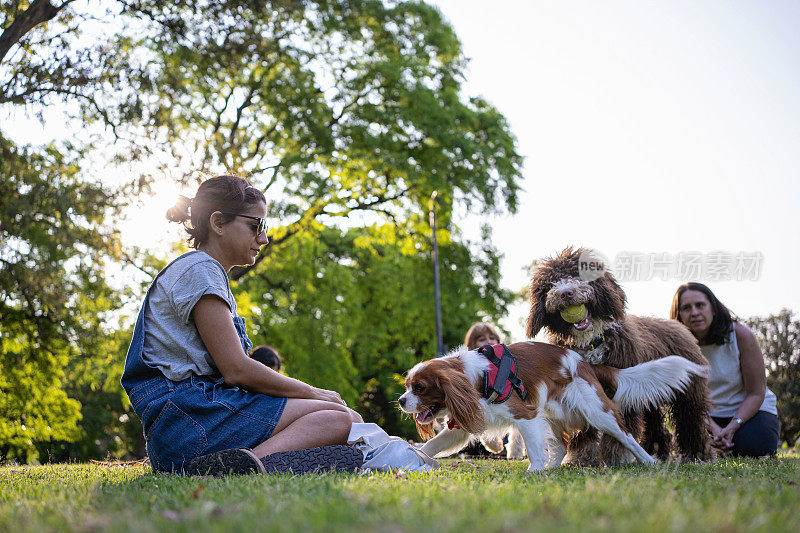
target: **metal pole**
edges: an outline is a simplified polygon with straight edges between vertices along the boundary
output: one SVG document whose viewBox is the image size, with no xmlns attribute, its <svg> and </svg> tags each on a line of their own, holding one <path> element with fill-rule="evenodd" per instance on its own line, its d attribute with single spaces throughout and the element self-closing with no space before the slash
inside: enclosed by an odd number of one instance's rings
<svg viewBox="0 0 800 533">
<path fill-rule="evenodd" d="M 438 256 L 437 222 L 436 211 L 436 203 L 437 193 L 435 190 L 431 196 L 432 202 L 430 216 L 430 222 L 432 230 L 432 236 L 433 248 L 432 255 L 434 286 L 435 308 L 436 328 L 437 354 L 441 355 L 444 354 L 444 349 L 442 331 L 439 273 Z"/>
</svg>

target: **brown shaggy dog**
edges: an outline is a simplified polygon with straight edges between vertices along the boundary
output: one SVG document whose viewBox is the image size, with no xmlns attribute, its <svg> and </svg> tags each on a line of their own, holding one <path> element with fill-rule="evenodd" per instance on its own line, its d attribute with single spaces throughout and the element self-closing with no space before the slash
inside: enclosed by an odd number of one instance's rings
<svg viewBox="0 0 800 533">
<path fill-rule="evenodd" d="M 527 334 L 531 339 L 544 327 L 550 342 L 577 351 L 587 362 L 625 368 L 670 355 L 679 355 L 697 364 L 708 365 L 693 335 L 678 321 L 625 315 L 626 295 L 614 277 L 606 269 L 598 279 L 588 280 L 594 276 L 580 276 L 578 262 L 580 257 L 586 258 L 591 250 L 569 247 L 555 257 L 546 260 L 535 267 L 530 288 L 531 309 L 527 324 Z M 685 392 L 679 395 L 669 404 L 676 433 L 677 450 L 683 460 L 706 460 L 712 458 L 706 419 L 709 406 L 707 378 L 695 376 Z M 659 407 L 642 411 L 632 410 L 623 413 L 626 426 L 648 452 L 662 458 L 667 458 L 671 450 L 672 436 L 664 426 L 664 414 Z M 598 451 L 596 431 L 589 429 L 578 434 L 570 441 L 567 462 L 586 465 L 600 463 L 600 454 L 607 464 L 617 464 L 631 461 L 629 453 L 604 436 Z M 588 315 L 576 324 L 566 322 L 559 313 L 568 306 L 584 304 Z"/>
</svg>

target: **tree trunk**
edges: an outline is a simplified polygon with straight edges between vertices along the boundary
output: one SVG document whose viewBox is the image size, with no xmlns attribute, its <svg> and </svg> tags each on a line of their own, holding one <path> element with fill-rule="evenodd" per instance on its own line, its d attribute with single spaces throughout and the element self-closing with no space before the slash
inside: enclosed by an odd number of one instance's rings
<svg viewBox="0 0 800 533">
<path fill-rule="evenodd" d="M 66 0 L 59 6 L 55 6 L 48 0 L 34 0 L 24 12 L 16 15 L 13 21 L 0 36 L 0 63 L 13 45 L 17 43 L 20 39 L 32 29 L 39 24 L 53 19 L 58 13 L 62 9 L 73 0 Z"/>
</svg>

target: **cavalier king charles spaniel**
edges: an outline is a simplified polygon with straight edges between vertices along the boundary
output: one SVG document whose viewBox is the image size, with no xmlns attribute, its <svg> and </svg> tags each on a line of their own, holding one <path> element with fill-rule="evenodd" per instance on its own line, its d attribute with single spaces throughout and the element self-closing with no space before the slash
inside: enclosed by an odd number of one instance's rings
<svg viewBox="0 0 800 533">
<path fill-rule="evenodd" d="M 566 441 L 572 433 L 586 427 L 593 427 L 615 438 L 642 463 L 653 463 L 654 459 L 642 448 L 625 427 L 618 408 L 642 407 L 660 404 L 686 388 L 694 376 L 705 376 L 708 368 L 678 356 L 666 357 L 625 369 L 589 364 L 575 351 L 545 343 L 523 342 L 507 346 L 516 362 L 515 374 L 524 391 L 511 390 L 501 403 L 493 403 L 484 381 L 494 363 L 478 351 L 463 347 L 444 356 L 417 364 L 408 373 L 405 381 L 406 391 L 399 399 L 399 406 L 404 412 L 413 414 L 420 434 L 427 442 L 420 448 L 431 457 L 450 455 L 464 448 L 472 436 L 502 435 L 513 425 L 521 434 L 530 461 L 529 472 L 536 472 L 560 464 L 566 453 Z M 433 422 L 438 419 L 448 419 L 447 427 L 434 437 Z M 554 454 L 548 454 L 545 441 L 550 429 L 555 437 Z M 613 401 L 604 393 L 603 385 L 615 390 Z M 508 386 L 514 377 L 513 371 Z"/>
</svg>

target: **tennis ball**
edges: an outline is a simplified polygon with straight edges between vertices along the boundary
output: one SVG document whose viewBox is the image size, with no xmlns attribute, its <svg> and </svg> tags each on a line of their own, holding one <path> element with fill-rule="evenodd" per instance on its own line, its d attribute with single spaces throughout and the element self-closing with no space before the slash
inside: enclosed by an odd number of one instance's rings
<svg viewBox="0 0 800 533">
<path fill-rule="evenodd" d="M 572 305 L 567 307 L 560 312 L 561 317 L 568 323 L 577 323 L 585 318 L 587 311 L 585 305 L 581 304 L 582 305 Z"/>
</svg>

